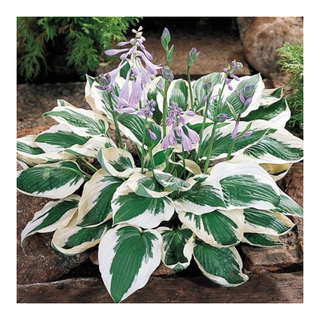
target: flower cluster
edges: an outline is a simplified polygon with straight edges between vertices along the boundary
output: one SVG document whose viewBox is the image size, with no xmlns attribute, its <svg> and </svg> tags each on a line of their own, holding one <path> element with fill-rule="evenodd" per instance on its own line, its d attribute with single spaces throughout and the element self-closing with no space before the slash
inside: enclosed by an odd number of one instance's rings
<svg viewBox="0 0 320 320">
<path fill-rule="evenodd" d="M 183 115 L 192 116 L 196 115 L 192 111 L 188 111 L 184 112 L 177 103 L 172 102 L 169 108 L 168 112 L 168 116 L 166 120 L 166 125 L 171 127 L 171 129 L 167 135 L 163 139 L 161 146 L 163 149 L 167 149 L 170 146 L 175 146 L 179 143 L 181 143 L 183 150 L 188 151 L 192 150 L 192 144 L 195 144 L 199 142 L 199 135 L 195 131 L 191 129 L 187 126 Z"/>
<path fill-rule="evenodd" d="M 223 70 L 225 74 L 225 82 L 227 85 L 229 90 L 232 91 L 233 89 L 233 88 L 230 84 L 231 80 L 233 79 L 237 81 L 239 81 L 239 77 L 234 74 L 235 71 L 241 69 L 243 66 L 244 65 L 240 62 L 238 62 L 235 60 L 231 62 L 231 67 L 229 64 L 228 67 L 223 68 Z"/>
</svg>

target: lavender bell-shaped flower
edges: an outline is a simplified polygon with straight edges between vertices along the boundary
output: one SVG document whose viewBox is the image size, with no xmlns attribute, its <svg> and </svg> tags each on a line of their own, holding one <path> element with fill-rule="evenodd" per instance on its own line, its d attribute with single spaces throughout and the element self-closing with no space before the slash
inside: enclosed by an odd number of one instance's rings
<svg viewBox="0 0 320 320">
<path fill-rule="evenodd" d="M 170 106 L 168 112 L 168 116 L 166 119 L 166 125 L 170 126 L 171 124 L 171 129 L 163 139 L 161 146 L 163 149 L 167 149 L 169 146 L 173 146 L 177 145 L 179 141 L 185 151 L 190 151 L 192 148 L 192 144 L 198 143 L 200 139 L 198 134 L 193 130 L 188 127 L 185 123 L 185 118 L 184 120 L 183 114 L 190 116 L 196 115 L 192 111 L 188 111 L 184 112 L 178 105 L 178 104 L 173 102 Z"/>
</svg>

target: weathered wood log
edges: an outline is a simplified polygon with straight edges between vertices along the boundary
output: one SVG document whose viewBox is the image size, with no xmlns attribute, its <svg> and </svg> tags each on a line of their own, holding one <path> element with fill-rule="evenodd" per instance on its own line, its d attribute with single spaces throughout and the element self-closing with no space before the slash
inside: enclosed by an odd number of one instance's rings
<svg viewBox="0 0 320 320">
<path fill-rule="evenodd" d="M 180 277 L 176 276 L 164 277 L 151 277 L 147 285 L 127 298 L 122 303 L 303 303 L 303 272 L 295 273 L 277 273 L 251 274 L 248 282 L 238 287 L 232 288 L 227 288 L 216 285 L 203 276 L 189 277 Z M 47 283 L 41 283 L 18 285 L 17 290 L 17 303 L 111 303 L 113 302 L 100 278 L 71 278 L 69 279 Z"/>
</svg>

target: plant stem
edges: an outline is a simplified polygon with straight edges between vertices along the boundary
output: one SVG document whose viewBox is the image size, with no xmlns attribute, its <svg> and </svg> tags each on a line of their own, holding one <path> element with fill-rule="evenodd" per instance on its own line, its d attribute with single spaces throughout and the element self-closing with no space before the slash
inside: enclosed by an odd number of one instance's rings
<svg viewBox="0 0 320 320">
<path fill-rule="evenodd" d="M 183 176 L 185 180 L 186 178 L 186 173 L 185 158 L 185 151 L 182 145 L 181 144 L 182 150 L 182 158 L 184 170 L 184 176 Z"/>
<path fill-rule="evenodd" d="M 196 162 L 198 163 L 201 151 L 202 142 L 203 134 L 204 129 L 207 116 L 208 108 L 208 106 L 209 104 L 207 100 L 205 110 L 203 117 L 203 120 L 201 128 L 199 137 L 200 139 L 198 150 L 197 157 L 196 159 L 198 160 Z"/>
<path fill-rule="evenodd" d="M 191 67 L 188 67 L 187 69 L 187 73 L 188 83 L 190 96 L 191 106 L 191 110 L 194 111 L 193 96 L 191 84 L 191 80 L 190 73 Z"/>
<path fill-rule="evenodd" d="M 235 143 L 235 139 L 237 138 L 233 139 L 232 138 L 232 142 L 229 148 L 228 155 L 227 156 L 227 160 L 226 158 L 227 161 L 230 160 L 232 151 Z"/>
<path fill-rule="evenodd" d="M 154 159 L 152 153 L 152 149 L 150 146 L 148 149 L 151 165 L 152 169 L 156 168 L 155 167 Z"/>
<path fill-rule="evenodd" d="M 216 129 L 217 119 L 217 115 L 222 112 L 221 111 L 222 95 L 226 82 L 224 81 L 221 89 L 220 89 L 218 102 L 216 107 L 214 111 L 214 121 L 211 135 L 210 139 L 209 146 L 207 153 L 207 158 L 205 164 L 204 172 L 206 175 L 209 166 L 210 158 L 212 151 L 212 150 L 214 139 Z"/>
<path fill-rule="evenodd" d="M 108 94 L 108 98 L 111 111 L 115 127 L 118 140 L 120 148 L 123 149 L 123 144 L 119 128 L 118 123 L 117 121 L 115 112 L 113 111 L 112 104 L 111 94 L 109 92 Z"/>
<path fill-rule="evenodd" d="M 146 130 L 145 130 L 142 138 L 142 142 L 141 155 L 141 172 L 142 174 L 144 170 L 145 150 L 144 151 L 145 142 Z M 147 118 L 146 116 L 144 123 L 144 126 L 146 129 L 147 125 Z"/>
<path fill-rule="evenodd" d="M 165 81 L 164 95 L 163 100 L 164 98 L 163 107 L 163 136 L 167 135 L 166 134 L 166 125 L 167 109 L 167 93 L 169 85 L 168 81 L 166 79 Z"/>
<path fill-rule="evenodd" d="M 86 160 L 84 159 L 86 158 L 81 157 L 77 158 L 90 170 L 95 173 L 96 172 L 99 170 L 92 165 Z"/>
<path fill-rule="evenodd" d="M 204 174 L 207 174 L 208 166 L 209 168 L 210 158 L 211 155 L 214 139 L 216 128 L 216 126 L 217 122 L 215 117 L 212 129 L 212 131 L 210 139 L 209 146 L 206 158 L 205 166 L 204 170 Z"/>
</svg>

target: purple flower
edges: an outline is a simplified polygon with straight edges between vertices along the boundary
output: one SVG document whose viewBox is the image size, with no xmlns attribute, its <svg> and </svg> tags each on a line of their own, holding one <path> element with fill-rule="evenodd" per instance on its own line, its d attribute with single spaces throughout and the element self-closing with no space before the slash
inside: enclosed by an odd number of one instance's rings
<svg viewBox="0 0 320 320">
<path fill-rule="evenodd" d="M 231 137 L 233 139 L 235 139 L 237 137 L 238 133 L 239 121 L 236 121 L 235 126 L 232 132 Z"/>
<path fill-rule="evenodd" d="M 128 62 L 126 62 L 121 64 L 115 69 L 105 74 L 101 74 L 97 77 L 95 79 L 96 83 L 97 81 L 99 85 L 97 86 L 95 86 L 101 90 L 105 90 L 109 92 L 111 92 L 113 89 L 115 80 L 120 71 L 127 63 Z"/>
<path fill-rule="evenodd" d="M 157 70 L 163 68 L 160 66 L 152 63 L 153 58 L 151 54 L 145 49 L 143 43 L 146 39 L 142 35 L 142 26 L 137 30 L 132 30 L 136 37 L 130 40 L 131 41 L 119 42 L 117 46 L 123 46 L 129 44 L 133 46 L 131 48 L 115 49 L 106 50 L 105 54 L 110 56 L 115 54 L 122 53 L 120 57 L 121 60 L 127 59 L 129 62 L 133 73 L 136 77 L 141 73 L 141 81 L 142 85 L 144 85 L 152 80 L 152 77 L 157 74 Z"/>
<path fill-rule="evenodd" d="M 192 148 L 192 144 L 198 143 L 200 139 L 198 134 L 193 130 L 188 127 L 185 123 L 185 119 L 183 118 L 183 114 L 190 116 L 195 116 L 194 112 L 190 111 L 183 112 L 183 111 L 178 105 L 178 104 L 173 102 L 170 106 L 168 112 L 168 116 L 166 119 L 166 125 L 172 126 L 170 131 L 168 133 L 163 139 L 161 146 L 164 150 L 171 146 L 177 145 L 178 141 L 180 142 L 182 146 L 185 151 L 190 151 Z"/>
<path fill-rule="evenodd" d="M 223 70 L 225 74 L 225 82 L 227 85 L 229 90 L 232 91 L 233 89 L 231 85 L 230 86 L 231 79 L 233 79 L 237 81 L 239 81 L 239 79 L 234 73 L 235 70 L 238 70 L 243 67 L 242 63 L 235 60 L 231 62 L 231 67 L 229 64 L 227 68 L 223 68 Z"/>
<path fill-rule="evenodd" d="M 225 113 L 220 113 L 222 114 L 218 114 L 216 118 L 217 122 L 223 122 L 227 119 L 228 115 Z"/>
<path fill-rule="evenodd" d="M 252 97 L 253 97 L 255 90 L 255 86 L 252 84 L 248 84 L 250 85 L 246 85 L 242 90 L 239 90 L 237 91 L 240 99 L 242 103 L 246 106 L 249 106 L 252 101 Z"/>
<path fill-rule="evenodd" d="M 252 130 L 248 130 L 251 125 L 251 123 L 245 130 L 247 131 L 242 132 L 239 134 L 238 135 L 239 120 L 237 120 L 235 124 L 235 127 L 232 132 L 231 137 L 233 139 L 237 138 L 238 137 L 247 137 L 251 136 L 253 132 Z"/>
<path fill-rule="evenodd" d="M 143 107 L 137 112 L 137 115 L 143 115 L 147 117 L 152 116 L 154 111 L 155 111 L 155 107 L 156 103 L 152 98 L 149 102 L 145 103 Z"/>
<path fill-rule="evenodd" d="M 147 130 L 149 134 L 151 139 L 154 140 L 158 137 L 154 134 L 156 133 L 154 133 L 148 128 Z"/>
</svg>

